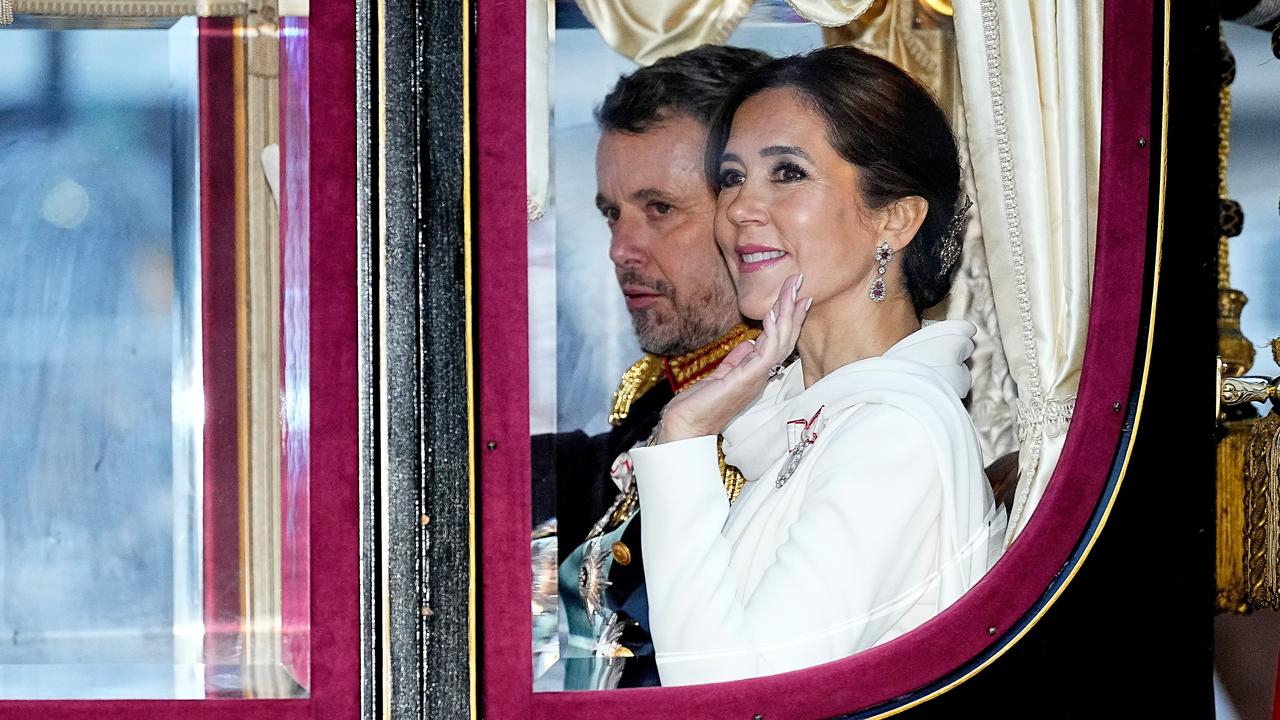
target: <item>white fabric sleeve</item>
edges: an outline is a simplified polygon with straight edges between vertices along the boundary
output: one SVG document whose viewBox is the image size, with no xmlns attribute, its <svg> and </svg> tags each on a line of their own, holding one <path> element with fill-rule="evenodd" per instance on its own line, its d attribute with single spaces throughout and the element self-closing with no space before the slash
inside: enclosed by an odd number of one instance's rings
<svg viewBox="0 0 1280 720">
<path fill-rule="evenodd" d="M 777 549 L 772 559 L 753 556 L 745 566 L 722 532 L 729 511 L 719 476 L 715 437 L 704 437 L 632 451 L 644 521 L 642 532 L 651 627 L 662 684 L 679 685 L 747 678 L 787 671 L 842 658 L 877 643 L 929 590 L 938 568 L 936 527 L 941 506 L 940 468 L 922 427 L 903 411 L 885 406 L 865 406 L 820 439 L 791 482 L 806 474 L 794 522 L 776 527 L 777 539 L 750 537 L 757 528 L 749 524 L 738 544 Z M 763 478 L 753 492 L 776 492 L 772 478 Z M 743 567 L 760 567 L 751 574 L 759 579 L 749 588 Z"/>
</svg>

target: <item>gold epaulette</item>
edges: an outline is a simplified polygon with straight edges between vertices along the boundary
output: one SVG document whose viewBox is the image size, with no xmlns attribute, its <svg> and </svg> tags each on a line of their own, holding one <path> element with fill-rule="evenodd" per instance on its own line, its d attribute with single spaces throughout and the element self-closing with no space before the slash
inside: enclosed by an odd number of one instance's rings
<svg viewBox="0 0 1280 720">
<path fill-rule="evenodd" d="M 618 426 L 628 415 L 631 407 L 635 400 L 646 393 L 665 377 L 665 371 L 662 361 L 654 355 L 646 355 L 631 366 L 622 376 L 612 400 L 612 406 L 608 421 L 611 425 Z"/>
</svg>

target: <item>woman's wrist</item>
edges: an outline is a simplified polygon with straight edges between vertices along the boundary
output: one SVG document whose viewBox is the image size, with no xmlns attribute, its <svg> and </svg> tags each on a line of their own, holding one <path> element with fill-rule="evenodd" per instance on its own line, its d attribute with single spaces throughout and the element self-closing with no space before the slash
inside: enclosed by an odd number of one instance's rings
<svg viewBox="0 0 1280 720">
<path fill-rule="evenodd" d="M 669 417 L 664 413 L 650 436 L 649 445 L 656 445 L 684 440 L 717 433 L 702 430 L 691 426 L 677 417 Z"/>
</svg>

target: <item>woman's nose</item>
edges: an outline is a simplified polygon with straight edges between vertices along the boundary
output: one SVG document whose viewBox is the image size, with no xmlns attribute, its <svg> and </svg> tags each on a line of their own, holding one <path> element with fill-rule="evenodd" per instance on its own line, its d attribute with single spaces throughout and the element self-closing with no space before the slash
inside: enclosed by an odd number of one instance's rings
<svg viewBox="0 0 1280 720">
<path fill-rule="evenodd" d="M 765 222 L 766 215 L 762 199 L 757 192 L 743 184 L 738 189 L 729 200 L 726 210 L 726 215 L 729 220 L 736 225 L 761 224 Z"/>
</svg>

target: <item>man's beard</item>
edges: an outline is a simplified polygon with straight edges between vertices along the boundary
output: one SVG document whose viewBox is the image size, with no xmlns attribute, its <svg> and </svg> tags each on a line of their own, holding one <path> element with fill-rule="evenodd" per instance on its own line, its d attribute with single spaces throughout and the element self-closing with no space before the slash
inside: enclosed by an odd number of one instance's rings
<svg viewBox="0 0 1280 720">
<path fill-rule="evenodd" d="M 644 352 L 659 356 L 674 357 L 690 353 L 716 340 L 740 320 L 737 309 L 736 298 L 729 283 L 709 284 L 689 303 L 677 296 L 675 288 L 666 280 L 648 279 L 633 272 L 618 274 L 619 285 L 640 285 L 658 292 L 671 303 L 670 311 L 662 312 L 653 307 L 630 310 L 634 331 Z"/>
</svg>

